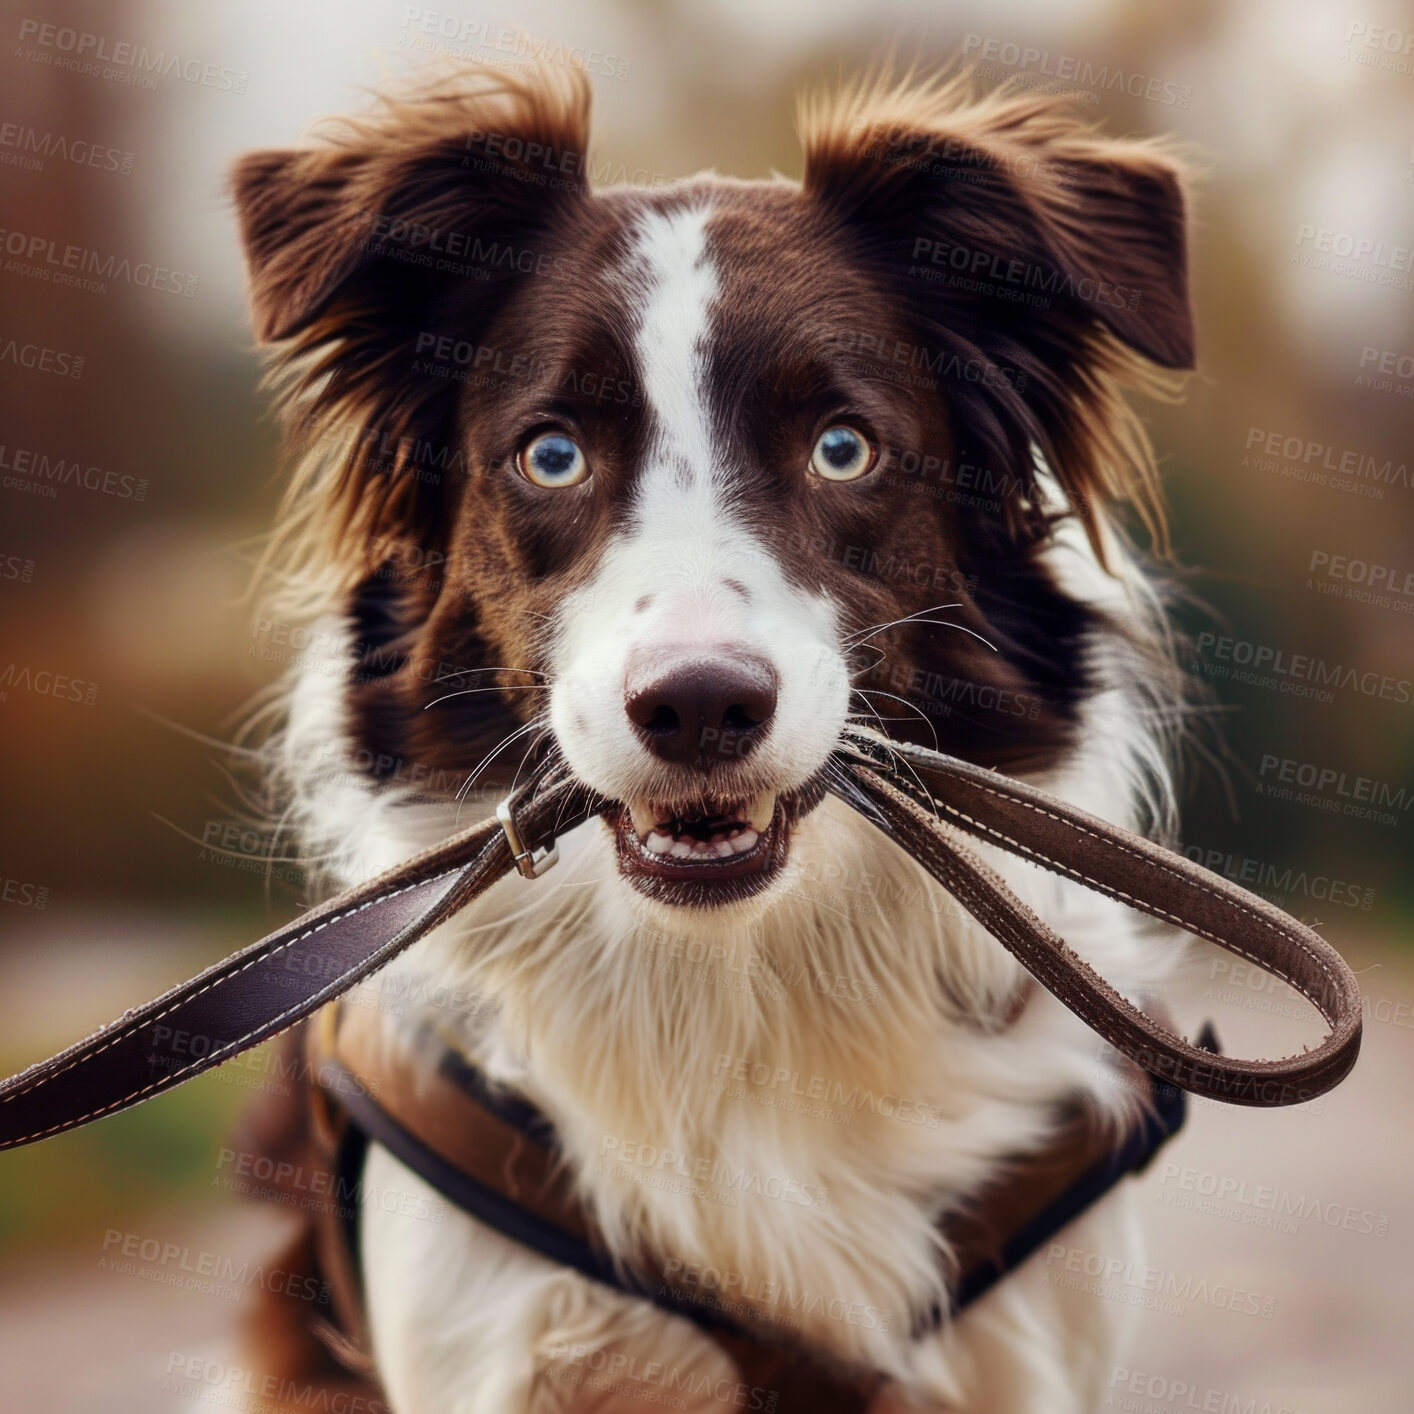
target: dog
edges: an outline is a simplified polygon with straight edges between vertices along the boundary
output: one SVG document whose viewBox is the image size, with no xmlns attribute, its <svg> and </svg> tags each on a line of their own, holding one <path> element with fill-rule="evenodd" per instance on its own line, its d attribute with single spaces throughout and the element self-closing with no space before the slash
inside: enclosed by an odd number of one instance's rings
<svg viewBox="0 0 1414 1414">
<path fill-rule="evenodd" d="M 1151 447 L 1127 393 L 1171 394 L 1194 361 L 1183 164 L 1163 144 L 1105 139 L 1044 93 L 973 94 L 966 80 L 867 81 L 801 107 L 802 178 L 617 183 L 588 156 L 590 99 L 582 74 L 463 69 L 426 75 L 295 149 L 246 155 L 233 174 L 254 322 L 302 454 L 276 537 L 287 637 L 303 646 L 270 755 L 302 851 L 333 887 L 364 880 L 472 820 L 537 752 L 617 804 L 562 838 L 555 874 L 506 880 L 364 987 L 391 1047 L 428 1019 L 492 1079 L 548 1116 L 576 1191 L 618 1259 L 648 1255 L 770 1330 L 788 1300 L 794 1339 L 881 1382 L 870 1408 L 1078 1414 L 1097 1408 L 1126 1334 L 1123 1307 L 1068 1287 L 1053 1251 L 1038 1253 L 964 1314 L 934 1330 L 920 1319 L 947 1299 L 949 1268 L 934 1222 L 1051 1133 L 1065 1097 L 1081 1094 L 1120 1129 L 1137 1103 L 1091 1035 L 892 843 L 821 788 L 845 723 L 859 722 L 1029 780 L 1113 822 L 1159 834 L 1172 826 L 1174 737 L 1184 701 L 1160 587 L 1123 530 L 1137 517 L 1162 547 L 1162 511 Z M 769 1406 L 697 1324 L 547 1261 L 455 1208 L 437 1222 L 364 1198 L 358 1242 L 374 1365 L 398 1414 Z M 1159 987 L 1171 952 L 1121 906 L 995 852 L 987 858 L 1024 899 L 1127 997 Z M 1065 1251 L 1139 1260 L 1133 1200 L 1122 1188 L 1066 1230 Z M 375 1144 L 363 1181 L 446 1208 L 424 1181 Z"/>
</svg>

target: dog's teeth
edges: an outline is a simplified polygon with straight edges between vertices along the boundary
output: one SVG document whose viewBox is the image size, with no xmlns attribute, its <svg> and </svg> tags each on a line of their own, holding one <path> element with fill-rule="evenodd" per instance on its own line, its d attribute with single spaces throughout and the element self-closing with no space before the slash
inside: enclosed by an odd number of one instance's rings
<svg viewBox="0 0 1414 1414">
<path fill-rule="evenodd" d="M 691 815 L 697 829 L 703 829 L 713 816 L 730 822 L 704 836 L 693 834 L 689 823 L 673 815 L 665 819 L 666 808 L 645 800 L 627 801 L 625 805 L 635 833 L 645 851 L 657 857 L 696 862 L 714 861 L 746 853 L 753 849 L 773 818 L 776 801 L 775 792 L 765 792 L 742 804 L 705 805 Z"/>
<path fill-rule="evenodd" d="M 769 827 L 775 810 L 776 794 L 768 791 L 758 795 L 749 802 L 746 813 L 746 817 L 753 831 L 758 833 L 763 832 Z"/>
</svg>

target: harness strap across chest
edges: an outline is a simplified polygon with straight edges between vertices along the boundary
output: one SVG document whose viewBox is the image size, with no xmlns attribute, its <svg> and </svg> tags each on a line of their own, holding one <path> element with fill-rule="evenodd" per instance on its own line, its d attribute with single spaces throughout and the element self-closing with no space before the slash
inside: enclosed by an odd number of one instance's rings
<svg viewBox="0 0 1414 1414">
<path fill-rule="evenodd" d="M 379 1143 L 451 1204 L 548 1260 L 694 1322 L 725 1347 L 748 1385 L 763 1390 L 784 1376 L 776 1408 L 807 1410 L 854 1408 L 846 1401 L 873 1388 L 871 1373 L 847 1369 L 802 1344 L 768 1303 L 747 1303 L 712 1277 L 696 1283 L 681 1280 L 694 1270 L 677 1261 L 627 1267 L 613 1261 L 571 1183 L 550 1123 L 535 1107 L 491 1084 L 456 1048 L 425 1028 L 414 1045 L 392 1045 L 375 1012 L 344 1003 L 321 1012 L 306 1034 L 322 1164 L 330 1171 L 329 1192 L 357 1194 L 368 1143 Z M 952 1203 L 938 1225 L 952 1258 L 947 1277 L 951 1316 L 958 1315 L 1129 1175 L 1140 1171 L 1183 1125 L 1186 1108 L 1183 1092 L 1122 1061 L 1114 1082 L 1138 1087 L 1142 1104 L 1136 1123 L 1119 1139 L 1083 1103 L 1069 1105 L 1044 1146 L 1012 1156 L 994 1181 L 962 1204 Z M 336 1301 L 350 1343 L 362 1342 L 356 1235 L 351 1209 L 344 1209 L 326 1240 L 326 1265 L 336 1276 Z M 937 1309 L 915 1322 L 916 1336 L 937 1325 L 945 1313 Z M 333 1261 L 327 1245 L 342 1247 Z"/>
</svg>

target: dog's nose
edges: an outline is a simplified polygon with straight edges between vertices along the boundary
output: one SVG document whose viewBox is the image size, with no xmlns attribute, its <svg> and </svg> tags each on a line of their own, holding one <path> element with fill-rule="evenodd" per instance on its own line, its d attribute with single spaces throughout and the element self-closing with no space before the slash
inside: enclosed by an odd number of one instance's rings
<svg viewBox="0 0 1414 1414">
<path fill-rule="evenodd" d="M 676 764 L 709 767 L 719 760 L 745 757 L 768 732 L 777 703 L 777 676 L 771 665 L 760 657 L 719 653 L 682 655 L 656 652 L 631 655 L 625 680 L 625 709 L 641 740 L 659 758 Z"/>
</svg>

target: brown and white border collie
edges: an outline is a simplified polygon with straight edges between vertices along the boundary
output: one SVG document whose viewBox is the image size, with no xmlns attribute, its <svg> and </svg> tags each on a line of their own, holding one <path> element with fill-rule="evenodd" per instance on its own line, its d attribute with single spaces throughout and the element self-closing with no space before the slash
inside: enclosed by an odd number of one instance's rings
<svg viewBox="0 0 1414 1414">
<path fill-rule="evenodd" d="M 479 815 L 533 746 L 620 804 L 561 840 L 561 866 L 538 881 L 511 878 L 395 963 L 402 1014 L 384 1005 L 388 1043 L 428 1022 L 551 1118 L 578 1189 L 615 1253 L 649 1252 L 674 1271 L 828 1353 L 888 1377 L 874 1407 L 1077 1414 L 1097 1408 L 1123 1333 L 1117 1303 L 1065 1289 L 1043 1252 L 942 1331 L 914 1336 L 946 1283 L 934 1219 L 978 1190 L 1009 1154 L 1043 1142 L 1065 1097 L 1082 1090 L 1118 1119 L 1127 1095 L 1083 1025 L 1039 990 L 1007 1025 L 1021 982 L 1018 965 L 885 838 L 819 788 L 843 724 L 854 719 L 1031 780 L 1114 822 L 1162 830 L 1171 798 L 1167 740 L 1179 699 L 1160 606 L 1114 522 L 1120 506 L 1162 535 L 1152 455 L 1125 392 L 1165 392 L 1193 359 L 1182 171 L 1159 145 L 1102 139 L 1043 95 L 972 96 L 961 83 L 868 83 L 802 109 L 803 176 L 593 187 L 583 79 L 464 70 L 427 77 L 297 149 L 248 155 L 234 176 L 255 317 L 304 454 L 282 528 L 287 584 L 311 613 L 274 756 L 302 848 L 334 885 L 366 878 Z M 715 1410 L 732 1362 L 692 1323 L 578 1277 L 450 1209 L 437 1224 L 368 1204 L 361 1218 L 362 1266 L 376 1369 L 398 1414 L 633 1409 L 641 1402 L 587 1371 L 656 1368 L 706 1375 L 675 1407 Z M 1011 885 L 1124 993 L 1138 997 L 1160 977 L 1159 950 L 1133 914 L 1000 856 Z M 1120 1191 L 1070 1229 L 1071 1246 L 1109 1259 L 1138 1257 L 1130 1200 Z M 376 1147 L 364 1175 L 373 1191 L 431 1192 Z"/>
</svg>

